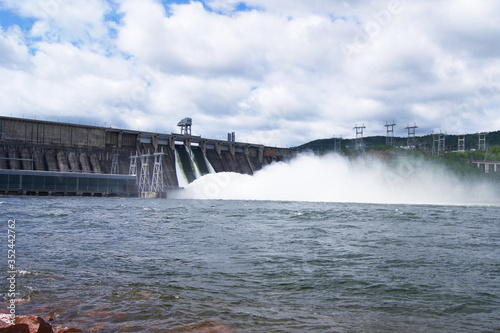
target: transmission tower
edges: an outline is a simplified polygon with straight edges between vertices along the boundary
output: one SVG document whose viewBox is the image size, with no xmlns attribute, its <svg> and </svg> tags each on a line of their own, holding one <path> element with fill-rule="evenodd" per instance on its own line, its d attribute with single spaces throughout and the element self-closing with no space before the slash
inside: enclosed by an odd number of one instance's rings
<svg viewBox="0 0 500 333">
<path fill-rule="evenodd" d="M 392 124 L 388 124 L 387 121 L 385 126 L 387 130 L 386 137 L 386 145 L 389 146 L 393 146 L 394 144 L 394 126 L 396 126 L 396 125 L 393 120 Z"/>
<path fill-rule="evenodd" d="M 112 161 L 111 170 L 111 174 L 118 174 L 119 172 L 119 168 L 118 159 L 119 155 L 116 149 L 117 148 L 113 146 L 112 151 Z"/>
<path fill-rule="evenodd" d="M 151 185 L 151 191 L 159 193 L 163 191 L 163 184 L 164 186 L 163 177 L 162 157 L 165 155 L 162 148 L 161 152 L 155 152 L 154 155 L 154 164 L 152 180 Z"/>
<path fill-rule="evenodd" d="M 441 156 L 442 152 L 443 154 L 445 150 L 445 135 L 444 135 L 441 133 L 437 134 L 433 134 L 433 142 L 432 155 L 435 156 Z"/>
<path fill-rule="evenodd" d="M 334 139 L 334 151 L 337 152 L 341 151 L 341 143 L 342 137 L 338 138 L 337 139 L 334 135 L 333 141 Z"/>
<path fill-rule="evenodd" d="M 406 129 L 408 130 L 408 134 L 407 145 L 409 148 L 413 150 L 415 147 L 416 149 L 415 131 L 418 126 L 417 127 L 415 123 L 414 126 L 411 126 L 407 125 Z"/>
<path fill-rule="evenodd" d="M 136 176 L 137 174 L 137 160 L 139 157 L 136 151 L 136 153 L 133 157 L 132 152 L 130 158 L 129 175 Z"/>
<path fill-rule="evenodd" d="M 458 147 L 457 151 L 460 152 L 465 152 L 465 136 L 464 134 L 460 134 L 459 136 L 458 134 Z"/>
<path fill-rule="evenodd" d="M 359 126 L 356 124 L 357 125 L 353 128 L 356 130 L 355 149 L 362 149 L 364 148 L 363 137 L 363 130 L 366 128 L 363 123 L 363 126 Z"/>
<path fill-rule="evenodd" d="M 149 174 L 149 158 L 150 156 L 149 149 L 147 154 L 142 153 L 140 157 L 141 159 L 141 168 L 139 182 L 139 192 L 148 192 L 151 190 L 151 186 Z"/>
<path fill-rule="evenodd" d="M 486 137 L 487 133 L 480 133 L 478 134 L 479 138 L 478 150 L 486 150 Z"/>
</svg>

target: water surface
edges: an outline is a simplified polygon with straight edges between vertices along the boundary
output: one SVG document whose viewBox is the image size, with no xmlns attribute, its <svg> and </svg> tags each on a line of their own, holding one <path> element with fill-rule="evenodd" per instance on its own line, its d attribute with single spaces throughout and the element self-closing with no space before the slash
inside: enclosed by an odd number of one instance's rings
<svg viewBox="0 0 500 333">
<path fill-rule="evenodd" d="M 235 332 L 494 332 L 500 329 L 500 208 L 493 206 L 470 206 L 394 205 L 262 201 L 168 200 L 78 198 L 2 197 L 0 206 L 2 229 L 6 235 L 8 218 L 17 220 L 17 262 L 19 271 L 18 290 L 22 299 L 18 314 L 56 315 L 55 324 L 78 327 L 87 331 L 114 332 L 182 332 L 204 326 L 221 325 Z M 7 272 L 5 259 L 1 264 L 2 272 Z"/>
</svg>

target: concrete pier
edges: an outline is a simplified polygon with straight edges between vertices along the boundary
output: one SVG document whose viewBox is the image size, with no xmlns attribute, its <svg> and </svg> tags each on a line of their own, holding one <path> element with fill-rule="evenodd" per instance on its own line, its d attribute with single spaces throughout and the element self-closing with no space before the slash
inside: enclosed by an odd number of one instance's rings
<svg viewBox="0 0 500 333">
<path fill-rule="evenodd" d="M 471 161 L 471 164 L 473 164 L 477 166 L 483 173 L 489 173 L 500 172 L 500 161 Z"/>
</svg>

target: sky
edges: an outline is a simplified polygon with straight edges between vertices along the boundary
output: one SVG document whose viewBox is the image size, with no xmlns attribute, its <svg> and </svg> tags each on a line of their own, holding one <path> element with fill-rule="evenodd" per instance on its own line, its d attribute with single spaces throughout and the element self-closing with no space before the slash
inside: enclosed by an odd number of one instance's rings
<svg viewBox="0 0 500 333">
<path fill-rule="evenodd" d="M 434 133 L 458 134 L 500 130 L 500 3 L 496 0 L 392 0 L 388 1 L 284 0 L 247 0 L 162 1 L 154 0 L 0 0 L 0 115 L 165 133 L 180 132 L 177 123 L 186 116 L 193 119 L 192 134 L 215 139 L 227 139 L 227 132 L 235 132 L 237 141 L 284 147 L 296 146 L 319 138 L 356 137 L 355 126 L 365 126 L 363 136 L 386 135 L 386 124 L 395 123 L 394 136 L 407 136 L 406 126 L 417 126 L 416 136 Z"/>
</svg>

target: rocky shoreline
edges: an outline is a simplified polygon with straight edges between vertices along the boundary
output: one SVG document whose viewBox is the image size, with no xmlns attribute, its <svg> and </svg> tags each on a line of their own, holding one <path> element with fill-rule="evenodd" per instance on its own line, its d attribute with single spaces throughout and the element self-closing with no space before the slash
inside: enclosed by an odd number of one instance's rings
<svg viewBox="0 0 500 333">
<path fill-rule="evenodd" d="M 73 333 L 84 332 L 78 328 L 70 327 L 72 328 L 64 327 L 53 327 L 49 322 L 53 320 L 53 318 L 48 318 L 44 319 L 38 316 L 16 316 L 14 324 L 11 323 L 10 315 L 4 314 L 0 314 L 0 332 L 3 333 Z"/>
<path fill-rule="evenodd" d="M 10 319 L 10 315 L 1 313 L 0 316 L 0 333 L 73 333 L 84 332 L 83 330 L 73 327 L 63 327 L 60 325 L 53 325 L 49 323 L 54 320 L 52 317 L 43 318 L 39 316 L 15 316 L 15 324 L 11 324 Z M 223 325 L 201 324 L 188 327 L 180 332 L 191 333 L 234 333 L 229 327 Z"/>
</svg>

